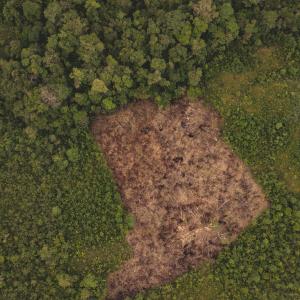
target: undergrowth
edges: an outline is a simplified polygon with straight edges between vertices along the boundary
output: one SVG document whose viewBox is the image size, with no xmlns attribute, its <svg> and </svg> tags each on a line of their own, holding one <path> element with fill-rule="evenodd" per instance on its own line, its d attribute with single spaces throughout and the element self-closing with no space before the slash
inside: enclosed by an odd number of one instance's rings
<svg viewBox="0 0 300 300">
<path fill-rule="evenodd" d="M 0 155 L 5 163 L 0 166 L 0 245 L 0 299 L 42 299 L 71 299 L 95 297 L 102 300 L 106 292 L 106 278 L 108 273 L 115 269 L 118 264 L 128 256 L 129 250 L 124 240 L 127 229 L 127 218 L 124 214 L 119 195 L 114 182 L 101 154 L 86 133 L 81 133 L 81 140 L 78 145 L 68 152 L 72 160 L 57 160 L 53 163 L 49 158 L 48 147 L 39 140 L 36 146 L 32 146 L 20 132 L 8 133 L 2 136 Z M 6 138 L 13 136 L 15 140 Z"/>
</svg>

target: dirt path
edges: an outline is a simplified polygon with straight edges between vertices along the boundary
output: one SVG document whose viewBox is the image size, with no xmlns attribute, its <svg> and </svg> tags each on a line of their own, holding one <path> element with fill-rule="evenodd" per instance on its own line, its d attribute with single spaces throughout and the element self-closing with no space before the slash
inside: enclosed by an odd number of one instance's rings
<svg viewBox="0 0 300 300">
<path fill-rule="evenodd" d="M 248 224 L 267 207 L 267 202 L 261 190 L 252 178 L 248 170 L 241 161 L 219 137 L 221 121 L 217 114 L 200 102 L 189 103 L 183 101 L 161 111 L 151 102 L 138 102 L 121 111 L 109 116 L 99 116 L 92 126 L 92 131 L 105 154 L 109 165 L 112 169 L 126 207 L 136 220 L 135 226 L 127 238 L 134 251 L 133 257 L 122 265 L 120 269 L 109 277 L 109 294 L 111 299 L 122 299 L 127 295 L 132 295 L 138 291 L 167 282 L 204 260 L 214 258 L 225 244 L 235 239 Z"/>
</svg>

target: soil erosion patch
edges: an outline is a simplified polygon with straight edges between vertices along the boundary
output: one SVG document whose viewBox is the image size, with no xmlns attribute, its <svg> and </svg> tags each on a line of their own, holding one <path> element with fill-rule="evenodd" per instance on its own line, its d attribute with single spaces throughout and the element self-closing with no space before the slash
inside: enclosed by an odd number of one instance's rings
<svg viewBox="0 0 300 300">
<path fill-rule="evenodd" d="M 93 134 L 103 150 L 109 165 L 112 169 L 126 207 L 136 220 L 134 228 L 126 237 L 133 250 L 133 257 L 122 265 L 120 269 L 112 274 L 109 279 L 109 298 L 114 299 L 122 299 L 127 295 L 132 295 L 138 291 L 167 282 L 204 260 L 214 258 L 225 244 L 235 239 L 242 230 L 259 214 L 267 207 L 267 201 L 259 186 L 255 183 L 248 169 L 242 162 L 220 138 L 220 116 L 200 102 L 189 103 L 182 101 L 163 110 L 158 109 L 156 105 L 143 101 L 135 103 L 112 115 L 99 117 L 92 126 Z"/>
</svg>

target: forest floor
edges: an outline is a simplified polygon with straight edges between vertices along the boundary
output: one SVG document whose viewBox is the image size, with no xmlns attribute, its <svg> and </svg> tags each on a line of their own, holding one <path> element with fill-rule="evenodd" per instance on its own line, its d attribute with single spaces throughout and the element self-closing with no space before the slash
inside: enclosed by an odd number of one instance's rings
<svg viewBox="0 0 300 300">
<path fill-rule="evenodd" d="M 261 189 L 254 181 L 249 170 L 220 137 L 221 119 L 219 115 L 201 101 L 193 102 L 182 100 L 163 110 L 150 102 L 142 101 L 134 103 L 112 115 L 99 116 L 92 126 L 93 134 L 100 145 L 113 172 L 125 205 L 129 212 L 134 216 L 135 222 L 134 229 L 128 233 L 127 239 L 133 250 L 133 256 L 109 277 L 109 297 L 113 299 L 122 299 L 139 291 L 168 282 L 201 262 L 214 258 L 225 245 L 234 240 L 243 229 L 269 205 Z"/>
</svg>

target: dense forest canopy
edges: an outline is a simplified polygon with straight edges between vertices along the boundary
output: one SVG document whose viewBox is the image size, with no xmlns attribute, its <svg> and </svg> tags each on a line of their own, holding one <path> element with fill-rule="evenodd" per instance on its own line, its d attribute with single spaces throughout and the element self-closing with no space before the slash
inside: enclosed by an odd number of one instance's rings
<svg viewBox="0 0 300 300">
<path fill-rule="evenodd" d="M 2 23 L 0 31 L 1 55 L 1 114 L 5 114 L 10 120 L 18 120 L 18 124 L 23 128 L 32 140 L 38 134 L 46 131 L 55 140 L 66 135 L 66 128 L 73 128 L 87 125 L 89 116 L 100 111 L 110 111 L 134 99 L 152 98 L 161 106 L 186 94 L 193 97 L 202 95 L 201 81 L 211 58 L 223 52 L 231 43 L 254 44 L 259 45 L 264 40 L 279 37 L 281 32 L 287 34 L 285 42 L 294 46 L 300 24 L 299 1 L 258 1 L 254 0 L 234 1 L 214 1 L 210 0 L 190 1 L 169 0 L 165 1 L 132 1 L 128 0 L 108 1 L 85 0 L 51 1 L 27 1 L 12 0 L 3 2 Z"/>
<path fill-rule="evenodd" d="M 255 299 L 262 294 L 262 299 L 294 299 L 300 295 L 299 282 L 299 244 L 297 238 L 300 228 L 298 177 L 293 177 L 292 193 L 277 177 L 276 160 L 282 152 L 290 157 L 285 170 L 299 170 L 299 143 L 293 142 L 297 137 L 299 117 L 295 108 L 299 95 L 300 19 L 300 2 L 296 0 L 40 0 L 0 0 L 0 299 L 104 299 L 106 294 L 106 278 L 129 254 L 124 237 L 134 223 L 132 217 L 124 212 L 115 183 L 103 158 L 90 137 L 89 126 L 91 120 L 97 113 L 110 113 L 136 99 L 151 99 L 162 107 L 186 95 L 190 98 L 208 97 L 225 119 L 225 138 L 248 164 L 257 171 L 256 175 L 271 201 L 271 210 L 231 248 L 226 250 L 217 261 L 215 285 L 222 283 L 216 294 L 225 293 L 228 299 Z M 265 113 L 249 113 L 244 107 L 220 100 L 227 82 L 213 78 L 230 61 L 230 67 L 239 73 L 255 64 L 252 55 L 258 47 L 280 43 L 284 63 L 269 61 L 266 54 L 258 63 L 261 67 L 252 72 L 258 76 L 232 77 L 245 86 L 235 89 L 235 85 L 229 80 L 229 98 L 240 97 L 251 99 Z M 144 296 L 148 299 L 175 298 L 178 293 L 183 300 L 191 293 L 198 295 L 203 275 L 191 272 L 172 284 Z M 271 96 L 265 102 L 259 87 L 251 89 L 260 83 Z M 272 106 L 273 102 L 284 107 L 280 113 Z M 209 280 L 215 276 L 210 273 Z"/>
</svg>

